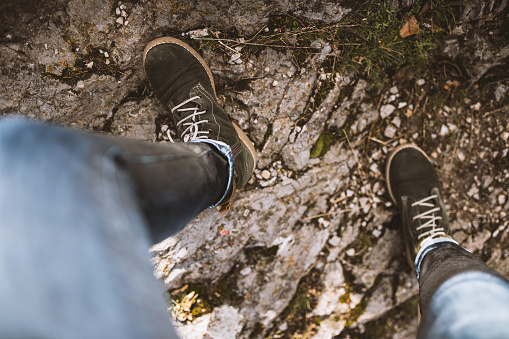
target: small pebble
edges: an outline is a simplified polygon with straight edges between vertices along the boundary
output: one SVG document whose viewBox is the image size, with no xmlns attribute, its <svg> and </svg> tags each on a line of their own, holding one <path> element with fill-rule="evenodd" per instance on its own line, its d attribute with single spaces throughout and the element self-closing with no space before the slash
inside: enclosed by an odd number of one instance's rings
<svg viewBox="0 0 509 339">
<path fill-rule="evenodd" d="M 475 104 L 470 106 L 470 108 L 476 111 L 479 111 L 481 107 L 481 103 L 479 102 Z"/>
<path fill-rule="evenodd" d="M 267 170 L 263 170 L 261 173 L 261 177 L 266 180 L 270 179 L 271 175 L 269 171 Z"/>
<path fill-rule="evenodd" d="M 418 86 L 423 86 L 425 84 L 425 80 L 421 78 L 421 79 L 418 80 L 417 83 Z"/>
<path fill-rule="evenodd" d="M 395 108 L 396 107 L 390 104 L 388 105 L 383 105 L 380 109 L 380 116 L 383 120 L 384 119 L 388 117 L 394 112 Z"/>
<path fill-rule="evenodd" d="M 499 205 L 504 205 L 506 202 L 506 195 L 502 194 L 501 193 L 498 197 L 498 201 Z"/>
<path fill-rule="evenodd" d="M 241 58 L 241 54 L 239 53 L 235 53 L 237 54 L 233 54 L 231 57 L 231 60 L 234 61 L 235 61 Z"/>
<path fill-rule="evenodd" d="M 373 236 L 375 236 L 377 239 L 381 234 L 382 232 L 380 230 L 376 229 L 372 232 Z"/>
<path fill-rule="evenodd" d="M 401 124 L 401 118 L 398 116 L 396 116 L 392 121 L 393 124 L 398 128 L 400 128 Z"/>
<path fill-rule="evenodd" d="M 251 273 L 251 269 L 250 267 L 246 267 L 240 271 L 240 274 L 244 276 L 249 275 Z"/>
<path fill-rule="evenodd" d="M 479 190 L 474 184 L 469 191 L 468 190 L 467 194 L 469 197 L 473 197 L 478 196 Z"/>
<path fill-rule="evenodd" d="M 122 17 L 126 18 L 128 16 L 126 11 L 124 10 L 122 10 L 121 15 Z"/>
<path fill-rule="evenodd" d="M 389 91 L 390 91 L 391 94 L 397 94 L 398 92 L 398 88 L 396 86 L 392 86 L 394 87 L 391 87 Z"/>
<path fill-rule="evenodd" d="M 440 132 L 439 131 L 440 136 L 444 136 L 448 135 L 450 131 L 448 127 L 444 125 L 442 125 Z"/>
<path fill-rule="evenodd" d="M 332 246 L 334 247 L 338 246 L 341 242 L 341 238 L 337 237 L 339 236 L 334 235 L 331 239 L 328 240 L 328 243 Z"/>
<path fill-rule="evenodd" d="M 119 17 L 118 19 L 117 17 L 116 23 L 121 24 L 119 25 L 123 25 L 124 21 L 124 18 L 123 17 Z"/>
<path fill-rule="evenodd" d="M 117 7 L 116 10 L 116 15 L 119 16 L 121 15 L 121 11 L 120 8 Z"/>
<path fill-rule="evenodd" d="M 346 253 L 347 256 L 351 256 L 350 257 L 355 255 L 355 249 L 353 248 L 351 248 L 347 250 Z"/>
<path fill-rule="evenodd" d="M 405 102 L 400 102 L 398 105 L 398 109 L 405 108 L 403 107 L 407 106 L 407 103 Z"/>
<path fill-rule="evenodd" d="M 390 139 L 394 138 L 395 135 L 397 131 L 397 129 L 394 125 L 390 124 L 386 127 L 386 128 L 384 132 L 384 136 Z"/>
</svg>

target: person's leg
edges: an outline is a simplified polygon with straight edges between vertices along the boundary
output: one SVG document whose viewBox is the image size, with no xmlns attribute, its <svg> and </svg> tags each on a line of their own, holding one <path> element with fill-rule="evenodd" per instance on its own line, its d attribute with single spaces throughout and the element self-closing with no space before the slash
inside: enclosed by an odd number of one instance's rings
<svg viewBox="0 0 509 339">
<path fill-rule="evenodd" d="M 422 312 L 428 309 L 432 298 L 434 294 L 442 284 L 453 277 L 466 272 L 480 272 L 497 277 L 502 280 L 508 280 L 495 270 L 489 267 L 479 258 L 460 246 L 452 243 L 445 242 L 437 244 L 439 246 L 428 246 L 426 255 L 421 257 L 417 264 L 420 290 L 420 305 Z"/>
<path fill-rule="evenodd" d="M 115 147 L 92 135 L 36 123 L 10 119 L 1 119 L 0 127 L 0 338 L 167 338 L 173 336 L 161 288 L 154 279 L 147 250 L 151 243 L 146 222 L 138 204 L 135 184 L 127 169 L 119 159 L 119 152 Z"/>
<path fill-rule="evenodd" d="M 407 254 L 410 266 L 415 267 L 420 289 L 420 310 L 423 317 L 419 332 L 420 338 L 492 338 L 509 337 L 509 327 L 506 321 L 499 321 L 509 315 L 509 284 L 506 279 L 494 270 L 488 267 L 478 258 L 464 249 L 452 239 L 438 176 L 430 160 L 422 150 L 412 144 L 398 147 L 390 156 L 386 168 L 386 177 L 390 196 L 397 205 L 402 216 L 402 226 L 407 248 Z"/>
<path fill-rule="evenodd" d="M 419 338 L 509 338 L 509 283 L 506 278 L 493 269 L 487 266 L 483 261 L 460 246 L 452 243 L 437 243 L 437 247 L 429 246 L 426 254 L 416 261 L 419 268 L 420 306 L 423 317 L 419 329 Z"/>
<path fill-rule="evenodd" d="M 161 241 L 179 231 L 192 219 L 204 210 L 219 203 L 228 189 L 228 161 L 212 145 L 198 142 L 192 143 L 152 143 L 126 138 L 95 136 L 89 136 L 113 146 L 110 152 L 116 152 L 116 161 L 126 169 L 132 179 L 139 206 L 145 217 L 153 243 Z"/>
</svg>

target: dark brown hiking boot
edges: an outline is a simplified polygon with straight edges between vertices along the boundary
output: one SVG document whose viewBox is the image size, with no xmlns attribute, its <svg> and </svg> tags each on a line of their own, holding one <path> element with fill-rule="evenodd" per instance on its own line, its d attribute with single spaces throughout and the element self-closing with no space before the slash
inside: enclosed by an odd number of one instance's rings
<svg viewBox="0 0 509 339">
<path fill-rule="evenodd" d="M 397 147 L 390 155 L 386 166 L 386 180 L 389 193 L 393 201 L 397 205 L 402 217 L 402 222 L 409 264 L 413 267 L 416 256 L 423 245 L 434 239 L 441 238 L 452 238 L 449 226 L 448 218 L 444 203 L 438 175 L 427 155 L 415 145 L 409 144 Z"/>
<path fill-rule="evenodd" d="M 185 142 L 203 142 L 215 146 L 228 160 L 230 172 L 227 191 L 218 203 L 222 212 L 229 210 L 232 197 L 236 190 L 243 188 L 254 170 L 257 158 L 253 144 L 238 126 L 234 125 L 217 101 L 212 73 L 206 63 L 194 49 L 178 39 L 167 37 L 162 37 L 151 42 L 146 46 L 143 56 L 143 64 L 147 77 L 156 96 L 172 117 L 177 130 L 178 139 Z"/>
</svg>

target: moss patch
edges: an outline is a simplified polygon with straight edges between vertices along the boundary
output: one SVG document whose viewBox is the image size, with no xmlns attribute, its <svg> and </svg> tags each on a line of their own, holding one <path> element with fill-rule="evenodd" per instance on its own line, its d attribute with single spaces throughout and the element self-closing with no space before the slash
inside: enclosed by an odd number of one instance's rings
<svg viewBox="0 0 509 339">
<path fill-rule="evenodd" d="M 400 329 L 406 327 L 412 320 L 416 318 L 419 299 L 418 295 L 417 295 L 410 298 L 397 307 L 389 311 L 380 318 L 369 322 L 364 325 L 365 329 L 362 334 L 358 328 L 346 328 L 340 335 L 341 339 L 346 337 L 354 339 L 358 338 L 359 339 L 364 338 L 368 339 L 375 338 L 391 338 L 398 332 L 398 328 Z M 416 322 L 414 326 L 418 326 Z"/>
<path fill-rule="evenodd" d="M 253 54 L 257 55 L 263 49 L 269 47 L 281 50 L 291 51 L 295 65 L 299 68 L 306 67 L 314 54 L 318 52 L 324 44 L 329 44 L 333 49 L 323 65 L 325 73 L 340 72 L 348 69 L 367 78 L 377 84 L 381 84 L 383 80 L 405 65 L 411 67 L 417 75 L 425 74 L 428 65 L 433 58 L 438 43 L 446 34 L 454 22 L 454 6 L 458 3 L 444 0 L 430 2 L 416 0 L 413 6 L 398 12 L 384 1 L 368 1 L 337 24 L 327 25 L 290 15 L 274 16 L 253 36 L 236 36 L 226 33 L 200 40 L 189 41 L 196 49 L 210 48 L 231 55 L 236 47 L 242 47 L 243 58 L 248 58 Z M 400 37 L 400 30 L 412 16 L 416 17 L 421 32 L 404 38 Z"/>
<path fill-rule="evenodd" d="M 323 285 L 320 279 L 321 272 L 314 268 L 309 274 L 302 278 L 298 285 L 296 292 L 293 297 L 288 306 L 284 309 L 279 318 L 279 322 L 275 326 L 268 334 L 284 338 L 294 338 L 292 337 L 307 338 L 316 333 L 321 321 L 320 317 L 314 317 L 308 318 L 307 313 L 317 306 L 318 297 L 321 293 Z M 278 330 L 278 327 L 284 323 L 287 323 L 287 329 L 283 331 Z"/>
<path fill-rule="evenodd" d="M 174 318 L 182 322 L 187 322 L 201 316 L 212 312 L 213 308 L 220 306 L 226 303 L 235 305 L 241 302 L 242 296 L 237 292 L 235 279 L 225 279 L 214 286 L 200 285 L 187 285 L 180 289 L 172 293 L 170 310 Z"/>
</svg>

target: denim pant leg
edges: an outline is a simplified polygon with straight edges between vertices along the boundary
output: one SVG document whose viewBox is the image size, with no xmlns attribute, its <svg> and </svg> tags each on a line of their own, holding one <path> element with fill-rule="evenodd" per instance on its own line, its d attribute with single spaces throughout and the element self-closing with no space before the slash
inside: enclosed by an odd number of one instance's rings
<svg viewBox="0 0 509 339">
<path fill-rule="evenodd" d="M 142 171 L 146 159 L 136 153 L 125 152 L 110 139 L 75 131 L 10 118 L 0 120 L 0 338 L 172 338 L 176 337 L 170 324 L 161 286 L 154 280 L 147 250 L 152 243 L 147 214 L 164 208 L 155 203 L 139 204 L 150 192 L 150 187 L 156 185 L 140 179 L 139 175 L 164 172 L 150 159 L 147 171 Z M 179 225 L 169 225 L 173 233 L 181 223 L 193 216 L 179 216 Z M 161 166 L 166 168 L 175 162 L 162 161 Z M 145 146 L 139 146 L 140 152 L 149 150 Z M 163 197 L 168 202 L 176 197 Z"/>
<path fill-rule="evenodd" d="M 494 338 L 509 338 L 509 282 L 502 275 L 490 268 L 480 259 L 458 245 L 447 243 L 443 243 L 428 252 L 421 258 L 419 279 L 420 289 L 420 305 L 423 318 L 420 325 L 418 338 Z"/>
</svg>

